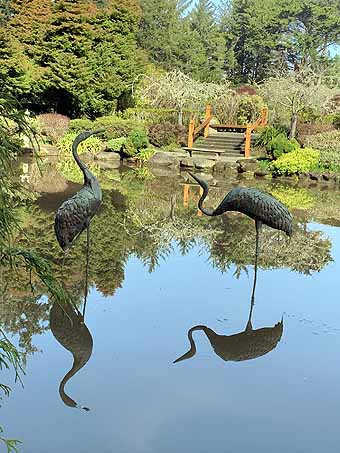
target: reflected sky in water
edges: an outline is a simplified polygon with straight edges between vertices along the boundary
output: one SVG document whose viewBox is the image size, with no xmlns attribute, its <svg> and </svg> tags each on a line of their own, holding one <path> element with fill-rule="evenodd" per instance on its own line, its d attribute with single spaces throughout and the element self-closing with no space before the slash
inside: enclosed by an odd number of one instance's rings
<svg viewBox="0 0 340 453">
<path fill-rule="evenodd" d="M 208 252 L 195 245 L 183 256 L 175 243 L 173 252 L 150 274 L 140 260 L 131 254 L 125 265 L 123 286 L 105 298 L 94 286 L 90 290 L 85 321 L 93 339 L 93 352 L 88 362 L 67 384 L 67 392 L 78 403 L 92 409 L 88 412 L 64 406 L 58 392 L 60 381 L 73 364 L 72 355 L 57 342 L 50 330 L 34 337 L 34 344 L 42 351 L 29 356 L 23 390 L 15 384 L 10 398 L 4 400 L 1 415 L 8 436 L 20 439 L 23 443 L 19 450 L 24 453 L 97 452 L 140 453 L 204 453 L 215 451 L 269 453 L 275 452 L 304 453 L 336 453 L 339 443 L 340 388 L 340 277 L 340 229 L 332 226 L 312 224 L 309 229 L 324 232 L 332 241 L 331 255 L 334 261 L 309 276 L 283 268 L 267 270 L 259 268 L 252 324 L 254 329 L 273 326 L 283 318 L 284 327 L 281 339 L 273 350 L 258 358 L 239 362 L 224 361 L 215 354 L 203 331 L 194 332 L 197 353 L 192 359 L 173 364 L 174 360 L 188 350 L 187 330 L 196 325 L 205 325 L 222 335 L 231 335 L 244 330 L 248 319 L 254 268 L 250 266 L 236 278 L 234 265 L 225 273 L 212 266 Z"/>
</svg>

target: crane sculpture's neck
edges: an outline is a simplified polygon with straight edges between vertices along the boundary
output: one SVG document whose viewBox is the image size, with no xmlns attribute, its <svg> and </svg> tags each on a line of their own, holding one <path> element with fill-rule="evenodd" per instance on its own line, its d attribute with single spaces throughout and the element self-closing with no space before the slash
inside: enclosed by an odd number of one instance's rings
<svg viewBox="0 0 340 453">
<path fill-rule="evenodd" d="M 219 211 L 207 209 L 203 207 L 203 203 L 208 194 L 209 190 L 208 184 L 203 180 L 190 172 L 188 172 L 197 182 L 203 189 L 203 193 L 198 203 L 198 206 L 201 211 L 206 215 L 210 216 L 214 216 L 219 215 Z"/>
<path fill-rule="evenodd" d="M 74 141 L 72 145 L 72 153 L 75 160 L 82 172 L 84 176 L 84 181 L 85 185 L 89 185 L 91 181 L 95 179 L 95 177 L 91 171 L 89 169 L 81 160 L 79 156 L 77 151 L 79 144 L 89 136 L 87 133 L 87 135 L 83 134 L 79 134 Z"/>
<path fill-rule="evenodd" d="M 66 394 L 65 390 L 65 386 L 70 379 L 84 366 L 84 362 L 81 360 L 74 359 L 73 365 L 72 367 L 66 374 L 62 380 L 59 387 L 59 393 L 61 398 L 65 405 L 69 406 L 70 407 L 83 409 L 87 411 L 90 410 L 86 407 L 80 406 L 70 397 Z"/>
<path fill-rule="evenodd" d="M 196 326 L 191 328 L 188 332 L 188 339 L 190 344 L 190 348 L 188 352 L 181 356 L 173 362 L 175 363 L 192 358 L 196 353 L 196 346 L 193 337 L 193 332 L 196 331 L 203 330 L 211 343 L 211 337 L 217 334 L 211 330 L 211 329 L 206 326 L 202 325 L 198 325 Z"/>
</svg>

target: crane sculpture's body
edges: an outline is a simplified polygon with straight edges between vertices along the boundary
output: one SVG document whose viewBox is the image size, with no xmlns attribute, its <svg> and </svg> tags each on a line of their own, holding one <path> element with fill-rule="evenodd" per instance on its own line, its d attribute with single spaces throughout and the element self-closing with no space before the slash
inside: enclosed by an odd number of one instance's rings
<svg viewBox="0 0 340 453">
<path fill-rule="evenodd" d="M 283 330 L 283 319 L 272 327 L 266 327 L 253 330 L 251 321 L 255 299 L 255 294 L 257 271 L 257 258 L 255 261 L 255 269 L 252 294 L 251 299 L 251 303 L 249 315 L 245 330 L 239 333 L 231 335 L 222 335 L 218 334 L 208 327 L 203 325 L 198 325 L 189 329 L 188 333 L 188 337 L 190 345 L 190 350 L 173 362 L 176 363 L 190 358 L 194 356 L 196 352 L 196 346 L 193 337 L 193 332 L 202 330 L 207 337 L 216 354 L 225 361 L 241 361 L 253 359 L 265 355 L 276 347 L 282 336 Z"/>
<path fill-rule="evenodd" d="M 79 134 L 75 139 L 72 145 L 72 153 L 75 160 L 82 172 L 84 177 L 83 187 L 71 198 L 63 203 L 59 208 L 56 214 L 54 227 L 56 236 L 61 248 L 66 254 L 69 249 L 78 236 L 87 228 L 87 242 L 89 247 L 89 228 L 90 222 L 100 206 L 102 201 L 102 192 L 99 184 L 96 178 L 84 163 L 80 159 L 77 150 L 80 143 L 93 135 L 104 131 L 98 130 L 96 131 L 86 131 Z"/>
<path fill-rule="evenodd" d="M 87 362 L 92 354 L 93 342 L 91 334 L 85 324 L 83 315 L 70 303 L 62 305 L 55 301 L 50 312 L 50 327 L 53 334 L 57 341 L 66 349 L 70 351 L 73 357 L 73 365 L 60 382 L 59 391 L 60 396 L 65 405 L 76 408 L 80 408 L 88 411 L 88 408 L 79 405 L 69 396 L 65 393 L 65 387 L 67 383 Z"/>
<path fill-rule="evenodd" d="M 203 207 L 203 202 L 208 194 L 209 188 L 206 182 L 197 176 L 189 172 L 189 173 L 198 183 L 203 189 L 203 193 L 198 203 L 199 209 L 205 214 L 209 216 L 217 216 L 223 214 L 228 211 L 237 211 L 246 215 L 255 220 L 256 232 L 256 257 L 258 257 L 259 247 L 259 235 L 263 224 L 267 225 L 275 229 L 284 231 L 290 237 L 292 233 L 292 217 L 288 209 L 278 200 L 274 197 L 256 188 L 247 188 L 241 187 L 232 189 L 225 197 L 216 209 L 210 210 Z"/>
</svg>

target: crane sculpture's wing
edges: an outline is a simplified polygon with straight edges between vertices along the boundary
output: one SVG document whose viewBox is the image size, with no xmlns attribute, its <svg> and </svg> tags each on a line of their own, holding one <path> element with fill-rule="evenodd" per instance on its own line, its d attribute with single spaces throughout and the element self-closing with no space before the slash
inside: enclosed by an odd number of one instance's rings
<svg viewBox="0 0 340 453">
<path fill-rule="evenodd" d="M 86 187 L 84 187 L 70 199 L 65 201 L 58 210 L 56 214 L 54 227 L 55 229 L 56 236 L 60 245 L 63 250 L 67 249 L 72 243 L 86 228 L 90 220 L 95 213 L 101 203 L 97 200 L 96 200 L 91 191 Z"/>
<path fill-rule="evenodd" d="M 225 198 L 222 203 L 228 210 L 232 210 L 244 213 L 255 220 L 259 221 L 273 228 L 284 231 L 290 236 L 292 232 L 292 217 L 287 207 L 274 197 L 271 195 L 255 188 L 235 188 Z"/>
</svg>

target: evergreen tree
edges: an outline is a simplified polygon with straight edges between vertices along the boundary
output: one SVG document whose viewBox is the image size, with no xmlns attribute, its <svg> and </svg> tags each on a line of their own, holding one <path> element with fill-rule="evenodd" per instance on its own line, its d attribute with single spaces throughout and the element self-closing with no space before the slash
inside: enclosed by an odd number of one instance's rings
<svg viewBox="0 0 340 453">
<path fill-rule="evenodd" d="M 287 2 L 281 0 L 277 0 L 280 5 L 280 17 L 284 20 L 286 25 L 282 40 L 286 60 L 288 64 L 294 66 L 307 63 L 314 63 L 321 59 L 327 59 L 330 46 L 340 43 L 340 2 L 337 0 L 294 0 Z"/>
<path fill-rule="evenodd" d="M 228 50 L 233 52 L 235 61 L 235 65 L 231 70 L 231 75 L 236 81 L 243 82 L 261 80 L 265 77 L 272 66 L 276 56 L 275 52 L 279 47 L 281 37 L 282 33 L 283 23 L 279 16 L 279 8 L 276 0 L 232 0 L 231 7 L 229 16 L 226 20 L 225 25 L 228 40 L 227 45 Z"/>
<path fill-rule="evenodd" d="M 203 81 L 214 81 L 222 79 L 223 69 L 225 40 L 218 27 L 216 19 L 216 12 L 214 7 L 209 0 L 199 0 L 191 15 L 191 24 L 192 30 L 196 32 L 201 46 L 201 50 L 198 54 L 200 59 L 199 65 L 191 71 L 193 75 Z"/>
<path fill-rule="evenodd" d="M 187 72 L 191 70 L 193 60 L 195 60 L 197 53 L 194 49 L 198 39 L 198 35 L 191 32 L 190 21 L 186 14 L 188 8 L 193 0 L 141 0 L 142 15 L 139 27 L 138 40 L 139 46 L 147 52 L 151 62 L 159 65 L 168 70 L 177 68 Z"/>
<path fill-rule="evenodd" d="M 136 46 L 135 33 L 137 29 L 138 16 L 132 12 L 137 3 L 133 1 L 127 2 L 109 1 L 100 7 L 93 2 L 82 0 L 76 2 L 69 0 L 57 0 L 54 4 L 50 21 L 45 30 L 40 65 L 45 68 L 41 87 L 43 99 L 49 100 L 50 107 L 59 112 L 73 116 L 83 114 L 93 117 L 97 115 L 111 112 L 115 107 L 117 99 L 127 90 L 133 79 L 138 73 L 139 67 Z"/>
</svg>

